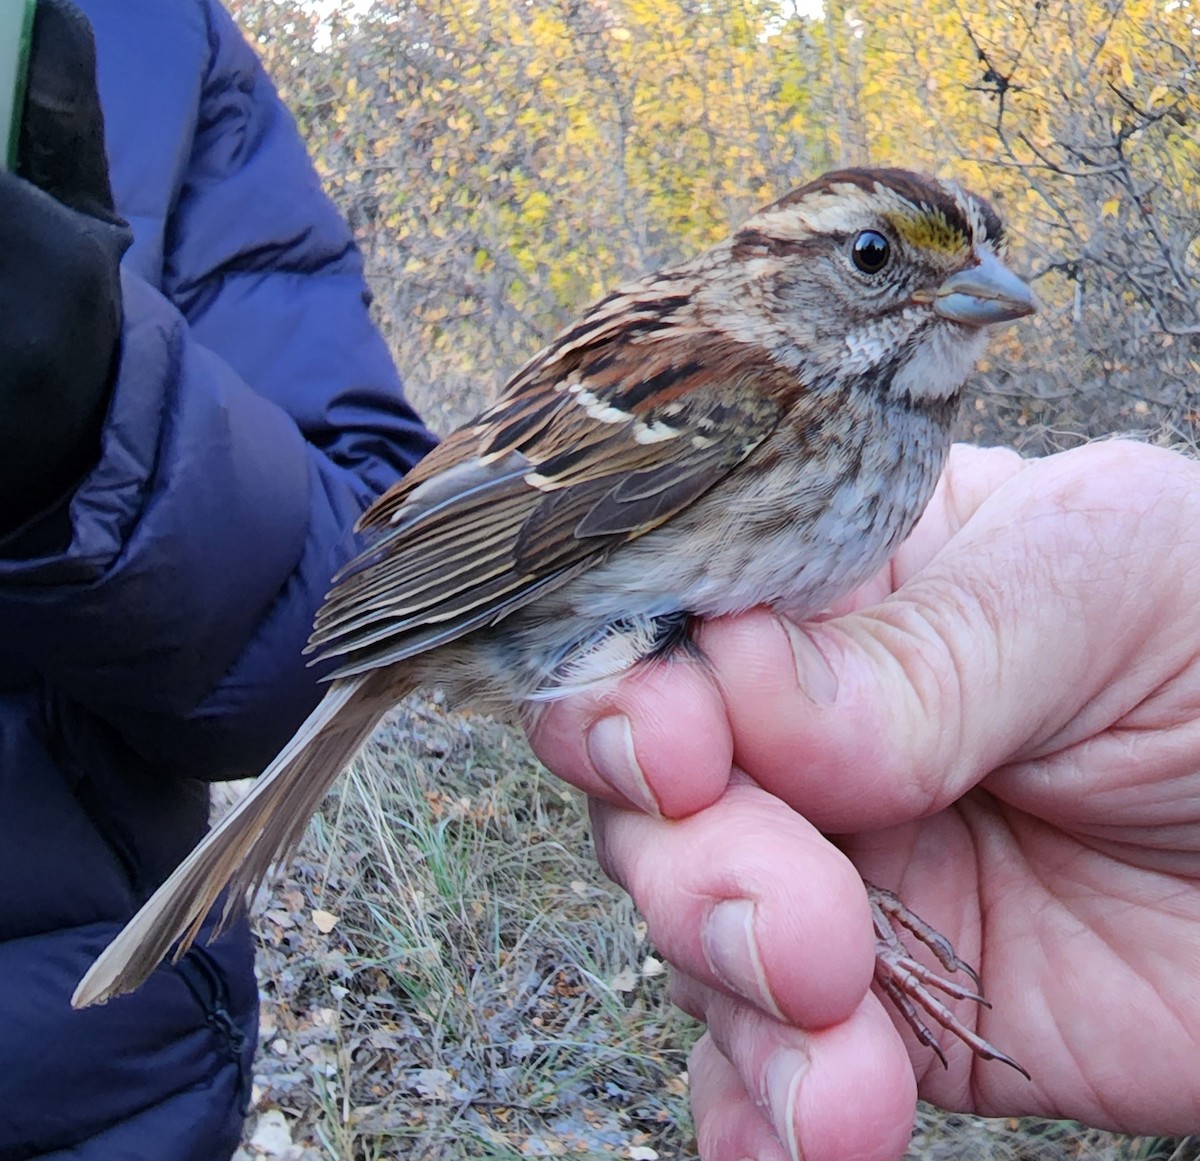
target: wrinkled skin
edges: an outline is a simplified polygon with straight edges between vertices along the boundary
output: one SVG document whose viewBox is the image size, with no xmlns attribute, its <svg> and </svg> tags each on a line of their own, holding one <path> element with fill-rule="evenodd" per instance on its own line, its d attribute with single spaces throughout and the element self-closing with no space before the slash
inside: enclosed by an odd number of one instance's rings
<svg viewBox="0 0 1200 1161">
<path fill-rule="evenodd" d="M 1106 442 L 1029 463 L 1008 452 L 957 448 L 927 514 L 885 573 L 845 602 L 839 616 L 798 628 L 760 611 L 703 625 L 698 639 L 711 664 L 680 663 L 634 674 L 604 694 L 557 703 L 539 720 L 533 741 L 547 765 L 592 795 L 599 857 L 645 912 L 656 945 L 675 967 L 675 1001 L 709 1025 L 689 1065 L 698 1134 L 705 1161 L 894 1159 L 904 1155 L 917 1094 L 944 1107 L 993 1115 L 1040 1114 L 1128 1132 L 1184 1134 L 1200 1122 L 1200 690 L 1200 465 L 1179 455 L 1128 442 Z M 871 990 L 874 943 L 860 875 L 895 890 L 979 969 L 992 1010 L 954 1002 L 956 1015 L 1030 1069 L 1032 1082 L 941 1034 L 949 1069 L 916 1044 Z"/>
</svg>

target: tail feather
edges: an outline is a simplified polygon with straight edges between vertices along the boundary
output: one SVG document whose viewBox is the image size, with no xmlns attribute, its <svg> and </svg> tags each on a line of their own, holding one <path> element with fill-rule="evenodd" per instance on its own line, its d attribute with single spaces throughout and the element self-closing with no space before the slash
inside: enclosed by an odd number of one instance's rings
<svg viewBox="0 0 1200 1161">
<path fill-rule="evenodd" d="M 226 884 L 231 890 L 220 925 L 259 887 L 273 864 L 285 860 L 299 842 L 308 820 L 335 779 L 370 735 L 381 716 L 403 692 L 390 689 L 382 698 L 378 689 L 380 673 L 337 681 L 242 801 L 218 823 L 145 904 L 92 965 L 72 996 L 72 1007 L 82 1008 L 139 988 L 176 942 L 175 960 L 188 949 Z"/>
</svg>

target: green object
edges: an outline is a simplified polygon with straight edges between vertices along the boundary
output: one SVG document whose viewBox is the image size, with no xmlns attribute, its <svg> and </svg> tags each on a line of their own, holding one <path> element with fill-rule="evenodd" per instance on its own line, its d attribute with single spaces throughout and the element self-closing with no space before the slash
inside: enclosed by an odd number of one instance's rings
<svg viewBox="0 0 1200 1161">
<path fill-rule="evenodd" d="M 23 114 L 35 0 L 0 0 L 0 160 L 9 171 L 15 167 L 21 119 Z"/>
</svg>

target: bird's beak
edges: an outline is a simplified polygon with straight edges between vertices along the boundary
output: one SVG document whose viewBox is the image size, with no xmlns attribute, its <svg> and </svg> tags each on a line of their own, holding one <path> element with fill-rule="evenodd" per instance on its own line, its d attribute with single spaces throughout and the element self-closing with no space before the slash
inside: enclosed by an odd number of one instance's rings
<svg viewBox="0 0 1200 1161">
<path fill-rule="evenodd" d="M 978 254 L 976 264 L 949 277 L 926 298 L 936 313 L 950 320 L 972 326 L 984 326 L 1013 321 L 1037 311 L 1037 302 L 1030 287 L 992 255 L 985 251 Z"/>
</svg>

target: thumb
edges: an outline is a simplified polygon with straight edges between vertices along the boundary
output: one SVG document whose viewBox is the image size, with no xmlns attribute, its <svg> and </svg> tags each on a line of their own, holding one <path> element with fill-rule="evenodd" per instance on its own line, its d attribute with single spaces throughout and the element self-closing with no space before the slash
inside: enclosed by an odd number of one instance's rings
<svg viewBox="0 0 1200 1161">
<path fill-rule="evenodd" d="M 115 213 L 105 146 L 103 117 L 97 89 L 95 44 L 92 28 L 83 12 L 69 0 L 38 0 L 33 23 L 28 85 L 19 138 L 18 174 L 73 210 L 114 225 L 124 225 Z"/>
<path fill-rule="evenodd" d="M 925 523 L 945 529 L 945 540 L 936 551 L 918 534 L 917 570 L 908 576 L 903 552 L 892 569 L 900 586 L 880 604 L 840 618 L 798 625 L 764 611 L 711 622 L 700 636 L 726 707 L 737 765 L 826 831 L 845 832 L 908 821 L 941 809 L 1005 763 L 1053 753 L 1108 727 L 1189 662 L 1200 639 L 1200 616 L 1187 594 L 1200 563 L 1200 468 L 1182 456 L 1131 442 L 1112 441 L 1028 463 L 983 497 L 971 488 L 972 455 L 956 456 Z M 954 498 L 970 495 L 978 499 L 967 511 L 954 511 Z"/>
</svg>

